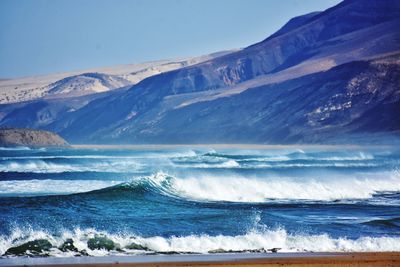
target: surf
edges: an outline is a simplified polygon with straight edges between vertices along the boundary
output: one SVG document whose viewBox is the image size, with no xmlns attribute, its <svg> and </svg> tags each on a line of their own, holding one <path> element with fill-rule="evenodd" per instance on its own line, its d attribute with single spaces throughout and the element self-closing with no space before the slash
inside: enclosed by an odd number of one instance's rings
<svg viewBox="0 0 400 267">
<path fill-rule="evenodd" d="M 13 253 L 23 253 L 18 255 L 69 257 L 80 256 L 132 255 L 154 253 L 200 253 L 204 254 L 211 253 L 247 252 L 251 251 L 268 252 L 275 250 L 282 252 L 344 252 L 361 251 L 365 252 L 372 251 L 400 251 L 400 237 L 376 237 L 366 236 L 355 239 L 351 239 L 344 237 L 335 238 L 325 233 L 319 234 L 291 233 L 283 228 L 256 230 L 250 230 L 243 234 L 234 236 L 226 235 L 209 235 L 205 234 L 167 237 L 155 236 L 144 237 L 133 233 L 111 233 L 90 228 L 84 229 L 77 228 L 71 231 L 67 230 L 52 234 L 43 230 L 21 229 L 17 228 L 8 236 L 0 235 L 0 254 L 4 257 L 14 257 Z M 24 251 L 23 247 L 31 244 L 42 244 L 43 248 L 39 247 L 34 251 Z"/>
<path fill-rule="evenodd" d="M 39 195 L 69 193 L 67 194 L 87 192 L 92 194 L 121 190 L 140 190 L 151 192 L 156 195 L 160 195 L 192 201 L 211 202 L 267 203 L 277 201 L 293 201 L 297 202 L 308 201 L 328 201 L 372 199 L 381 192 L 392 194 L 400 191 L 400 174 L 396 171 L 369 175 L 365 175 L 358 177 L 351 176 L 313 177 L 284 177 L 280 176 L 252 177 L 246 177 L 238 175 L 219 175 L 200 174 L 193 176 L 189 174 L 179 177 L 162 172 L 158 172 L 151 175 L 134 178 L 129 181 L 83 180 L 13 180 L 0 183 L 0 195 L 21 195 L 28 194 Z"/>
<path fill-rule="evenodd" d="M 203 176 L 180 178 L 170 176 L 164 173 L 159 173 L 147 178 L 151 181 L 157 181 L 157 185 L 162 186 L 161 181 L 168 181 L 168 188 L 163 188 L 172 195 L 199 201 L 218 201 L 241 202 L 270 202 L 276 200 L 302 200 L 329 201 L 345 199 L 366 199 L 371 198 L 377 193 L 383 191 L 391 191 L 395 192 L 400 190 L 400 175 L 396 172 L 393 173 L 389 172 L 382 175 L 382 179 L 344 177 L 333 179 L 321 179 L 311 178 L 297 179 L 282 177 L 270 178 L 247 178 L 240 176 L 224 176 L 220 177 L 204 175 Z"/>
<path fill-rule="evenodd" d="M 53 180 L 49 179 L 39 180 L 33 179 L 35 180 L 16 180 L 2 181 L 0 184 L 0 197 L 21 196 L 34 196 L 57 195 L 62 195 L 93 191 L 113 186 L 122 182 L 118 181 L 92 180 Z"/>
</svg>

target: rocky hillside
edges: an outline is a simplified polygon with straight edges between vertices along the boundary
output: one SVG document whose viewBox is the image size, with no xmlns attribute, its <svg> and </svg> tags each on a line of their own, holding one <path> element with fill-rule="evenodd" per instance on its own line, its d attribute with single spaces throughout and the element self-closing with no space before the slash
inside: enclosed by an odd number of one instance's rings
<svg viewBox="0 0 400 267">
<path fill-rule="evenodd" d="M 0 147 L 21 147 L 19 146 L 28 147 L 63 147 L 68 146 L 68 143 L 62 138 L 58 135 L 54 133 L 47 131 L 41 130 L 25 129 L 9 128 L 7 129 L 0 129 Z"/>
<path fill-rule="evenodd" d="M 37 101 L 17 106 L 0 106 L 0 126 L 36 127 L 57 132 L 74 142 L 91 143 L 207 143 L 211 142 L 280 143 L 310 142 L 315 143 L 332 142 L 352 136 L 383 133 L 398 136 L 400 129 L 397 118 L 399 102 L 400 8 L 400 1 L 392 0 L 347 0 L 325 11 L 312 13 L 292 19 L 277 32 L 264 40 L 239 51 L 217 57 L 201 63 L 152 76 L 127 89 L 110 92 L 89 101 L 76 98 L 74 102 L 59 105 L 52 101 Z"/>
</svg>

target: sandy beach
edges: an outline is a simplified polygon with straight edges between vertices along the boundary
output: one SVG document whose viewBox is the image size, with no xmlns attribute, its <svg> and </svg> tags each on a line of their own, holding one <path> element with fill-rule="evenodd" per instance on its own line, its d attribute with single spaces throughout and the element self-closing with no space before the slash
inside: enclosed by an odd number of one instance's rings
<svg viewBox="0 0 400 267">
<path fill-rule="evenodd" d="M 123 256 L 101 257 L 52 258 L 32 258 L 4 259 L 0 260 L 0 266 L 56 266 L 61 267 L 66 266 L 70 267 L 74 266 L 87 267 L 100 266 L 104 267 L 109 266 L 133 266 L 137 267 L 142 266 L 150 267 L 165 266 L 184 266 L 188 267 L 203 266 L 234 266 L 238 267 L 251 266 L 299 266 L 303 267 L 314 266 L 324 266 L 328 267 L 345 266 L 349 267 L 356 266 L 364 267 L 377 266 L 382 267 L 389 266 L 391 267 L 400 266 L 400 252 L 387 252 L 375 253 L 368 253 L 289 253 L 267 254 L 257 253 L 253 254 L 227 254 L 205 255 L 165 255 L 143 256 Z"/>
</svg>

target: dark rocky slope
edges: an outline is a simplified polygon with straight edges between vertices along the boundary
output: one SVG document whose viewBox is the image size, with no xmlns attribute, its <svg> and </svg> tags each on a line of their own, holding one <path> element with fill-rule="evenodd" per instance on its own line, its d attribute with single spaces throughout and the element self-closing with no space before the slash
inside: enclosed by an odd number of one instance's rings
<svg viewBox="0 0 400 267">
<path fill-rule="evenodd" d="M 0 147 L 17 147 L 21 146 L 26 147 L 63 147 L 68 146 L 68 143 L 62 138 L 58 135 L 49 131 L 28 129 L 9 128 L 7 129 L 0 129 Z"/>
<path fill-rule="evenodd" d="M 118 142 L 151 143 L 234 143 L 299 143 L 332 142 L 340 136 L 349 138 L 353 135 L 373 134 L 378 132 L 399 133 L 400 123 L 398 116 L 400 112 L 400 54 L 371 61 L 362 61 L 347 63 L 329 70 L 278 83 L 255 87 L 238 94 L 209 101 L 204 101 L 163 112 L 163 106 L 168 105 L 164 101 L 149 111 L 145 115 L 125 124 L 113 132 L 104 131 L 101 137 L 95 137 L 100 142 L 111 142 L 114 134 L 119 130 Z"/>
</svg>

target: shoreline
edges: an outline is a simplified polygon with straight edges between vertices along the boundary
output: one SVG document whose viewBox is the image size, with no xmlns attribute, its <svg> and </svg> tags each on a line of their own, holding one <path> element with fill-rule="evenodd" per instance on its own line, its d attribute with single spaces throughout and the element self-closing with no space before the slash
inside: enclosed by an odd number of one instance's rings
<svg viewBox="0 0 400 267">
<path fill-rule="evenodd" d="M 251 266 L 299 266 L 303 267 L 312 266 L 324 266 L 328 267 L 341 266 L 400 266 L 400 252 L 359 252 L 349 253 L 333 252 L 331 253 L 257 253 L 207 254 L 185 255 L 148 255 L 126 256 L 88 257 L 54 258 L 14 258 L 0 259 L 0 266 L 34 266 L 38 267 L 51 266 L 66 267 L 113 266 L 133 266 L 137 267 L 142 266 L 152 267 L 169 266 L 184 266 L 188 267 L 205 266 L 234 266 L 238 267 Z"/>
</svg>

